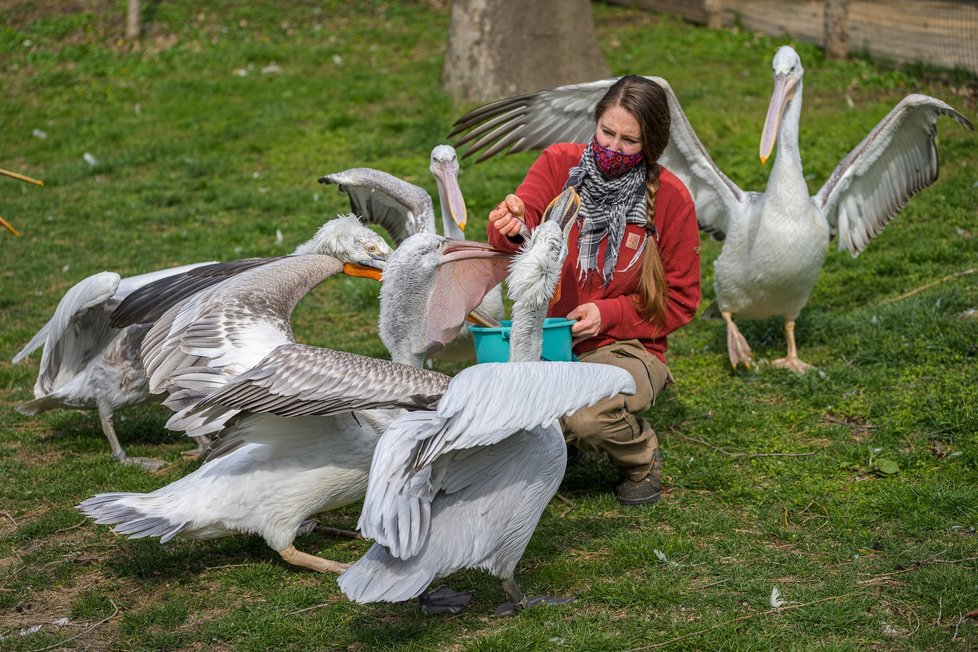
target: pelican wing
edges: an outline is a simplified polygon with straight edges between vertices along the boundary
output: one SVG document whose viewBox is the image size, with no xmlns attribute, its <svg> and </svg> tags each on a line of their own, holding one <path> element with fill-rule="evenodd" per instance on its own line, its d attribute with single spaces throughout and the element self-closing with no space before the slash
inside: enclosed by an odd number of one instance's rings
<svg viewBox="0 0 978 652">
<path fill-rule="evenodd" d="M 559 362 L 481 364 L 464 369 L 451 382 L 434 413 L 410 413 L 396 420 L 382 437 L 374 453 L 367 493 L 359 524 L 364 535 L 387 547 L 394 557 L 406 558 L 416 554 L 426 540 L 430 521 L 431 499 L 449 483 L 455 492 L 468 482 L 478 481 L 480 470 L 462 465 L 460 452 L 477 447 L 492 446 L 522 431 L 554 424 L 557 419 L 608 396 L 634 392 L 634 381 L 625 370 L 605 365 Z M 437 460 L 458 455 L 450 476 L 438 469 Z"/>
<path fill-rule="evenodd" d="M 510 153 L 543 148 L 558 142 L 588 142 L 595 131 L 593 115 L 595 105 L 619 77 L 581 84 L 574 84 L 498 100 L 463 115 L 456 123 L 450 137 L 464 133 L 456 144 L 469 144 L 463 158 L 485 149 L 478 161 L 482 161 L 504 150 Z M 671 117 L 670 141 L 660 159 L 661 163 L 681 179 L 694 198 L 700 229 L 721 240 L 727 232 L 727 218 L 744 199 L 744 193 L 715 164 L 688 121 L 674 92 L 664 78 L 648 76 L 666 91 Z"/>
<path fill-rule="evenodd" d="M 30 341 L 13 359 L 13 363 L 17 363 L 43 345 L 43 351 L 34 392 L 49 393 L 60 378 L 70 378 L 85 368 L 94 356 L 100 352 L 116 333 L 109 325 L 110 302 L 120 283 L 120 276 L 113 272 L 101 272 L 88 277 L 71 287 L 62 298 L 52 316 Z"/>
<path fill-rule="evenodd" d="M 228 262 L 212 262 L 166 270 L 172 272 L 161 277 L 148 278 L 147 282 L 131 288 L 124 294 L 120 293 L 118 306 L 112 313 L 111 322 L 112 326 L 118 328 L 138 323 L 148 323 L 155 322 L 171 307 L 202 290 L 249 270 L 283 258 L 279 257 L 242 259 Z M 153 275 L 142 275 L 148 277 Z"/>
<path fill-rule="evenodd" d="M 264 412 L 286 417 L 335 414 L 339 412 L 377 408 L 431 409 L 448 386 L 449 377 L 436 372 L 352 353 L 294 343 L 277 347 L 256 365 L 238 376 L 199 403 L 192 412 L 219 414 L 228 408 L 250 412 Z"/>
<path fill-rule="evenodd" d="M 211 376 L 212 384 L 200 387 L 201 398 L 231 377 L 251 367 L 277 346 L 294 342 L 289 321 L 291 312 L 302 297 L 319 283 L 342 269 L 342 264 L 334 258 L 324 255 L 283 257 L 238 274 L 197 293 L 171 308 L 158 319 L 143 341 L 142 356 L 150 381 L 150 391 L 156 393 L 167 390 L 175 373 L 197 368 L 210 369 L 220 372 Z"/>
<path fill-rule="evenodd" d="M 926 95 L 912 94 L 901 100 L 845 158 L 835 169 L 829 179 L 813 198 L 815 205 L 827 219 L 833 234 L 839 236 L 839 250 L 846 249 L 856 257 L 902 208 L 912 196 L 935 181 L 939 173 L 939 157 L 936 144 L 936 122 L 939 117 L 947 115 L 969 129 L 974 129 L 970 121 L 943 101 Z"/>
<path fill-rule="evenodd" d="M 379 225 L 388 232 L 396 245 L 417 232 L 435 232 L 433 200 L 424 189 L 385 172 L 369 168 L 352 168 L 341 172 L 323 176 L 319 179 L 320 183 L 337 185 L 340 191 L 348 195 L 352 211 L 363 218 L 365 222 Z"/>
</svg>

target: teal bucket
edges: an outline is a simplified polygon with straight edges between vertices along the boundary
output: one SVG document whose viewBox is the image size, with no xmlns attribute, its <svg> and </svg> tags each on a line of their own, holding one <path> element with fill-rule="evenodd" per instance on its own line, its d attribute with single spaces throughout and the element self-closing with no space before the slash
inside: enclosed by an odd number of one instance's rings
<svg viewBox="0 0 978 652">
<path fill-rule="evenodd" d="M 492 327 L 468 326 L 472 334 L 478 363 L 493 362 L 507 362 L 509 358 L 509 344 L 511 320 L 501 320 L 502 327 Z M 576 322 L 563 318 L 545 318 L 543 328 L 543 341 L 541 359 L 547 361 L 569 361 L 577 359 L 572 350 L 571 326 Z"/>
</svg>

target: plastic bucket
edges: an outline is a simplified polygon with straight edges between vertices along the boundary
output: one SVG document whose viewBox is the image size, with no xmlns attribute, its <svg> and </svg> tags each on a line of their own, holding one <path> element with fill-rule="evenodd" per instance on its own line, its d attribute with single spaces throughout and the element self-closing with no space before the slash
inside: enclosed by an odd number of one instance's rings
<svg viewBox="0 0 978 652">
<path fill-rule="evenodd" d="M 501 320 L 502 327 L 492 327 L 468 326 L 472 334 L 478 363 L 493 362 L 505 362 L 509 360 L 509 344 L 511 320 Z M 543 328 L 543 340 L 541 360 L 552 361 L 569 361 L 577 359 L 572 350 L 571 326 L 575 321 L 562 318 L 545 318 Z"/>
</svg>

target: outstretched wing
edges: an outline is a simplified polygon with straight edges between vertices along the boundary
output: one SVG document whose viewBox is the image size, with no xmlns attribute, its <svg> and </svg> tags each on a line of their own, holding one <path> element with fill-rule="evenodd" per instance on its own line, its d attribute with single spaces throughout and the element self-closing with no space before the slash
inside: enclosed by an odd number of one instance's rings
<svg viewBox="0 0 978 652">
<path fill-rule="evenodd" d="M 250 368 L 276 347 L 294 342 L 289 321 L 292 311 L 300 299 L 319 283 L 342 269 L 342 264 L 331 256 L 287 256 L 251 269 L 201 291 L 169 310 L 157 320 L 143 341 L 142 356 L 150 381 L 150 390 L 155 393 L 172 392 L 167 403 L 175 412 L 195 403 L 225 383 L 230 378 Z"/>
<path fill-rule="evenodd" d="M 325 184 L 336 184 L 340 190 L 348 195 L 352 211 L 369 223 L 377 224 L 388 232 L 396 245 L 417 232 L 435 232 L 433 201 L 424 189 L 385 172 L 369 168 L 352 168 L 320 177 L 319 182 Z"/>
<path fill-rule="evenodd" d="M 119 285 L 120 276 L 113 272 L 101 272 L 88 277 L 71 287 L 62 298 L 50 319 L 12 360 L 15 364 L 43 345 L 44 349 L 34 393 L 49 393 L 56 384 L 59 377 L 71 377 L 86 367 L 93 357 L 98 354 L 116 333 L 109 325 L 110 302 Z"/>
<path fill-rule="evenodd" d="M 619 77 L 580 84 L 567 85 L 499 100 L 469 112 L 456 121 L 450 137 L 462 134 L 456 144 L 468 144 L 463 158 L 485 149 L 477 161 L 482 161 L 504 150 L 510 153 L 543 148 L 558 142 L 588 142 L 596 130 L 593 115 L 596 104 Z M 744 200 L 744 192 L 718 168 L 693 130 L 673 90 L 662 77 L 648 76 L 666 91 L 671 116 L 670 141 L 660 159 L 661 163 L 680 178 L 687 187 L 695 203 L 700 229 L 719 239 L 723 238 L 727 230 L 727 220 Z"/>
<path fill-rule="evenodd" d="M 357 354 L 293 343 L 277 347 L 252 368 L 236 377 L 184 413 L 181 420 L 171 419 L 173 429 L 202 434 L 218 430 L 238 413 L 267 413 L 283 417 L 322 416 L 357 410 L 386 408 L 432 409 L 448 386 L 449 378 L 439 373 Z"/>
<path fill-rule="evenodd" d="M 484 364 L 466 368 L 452 380 L 435 413 L 410 413 L 396 420 L 382 437 L 374 453 L 367 493 L 359 524 L 363 534 L 388 547 L 392 555 L 403 558 L 416 554 L 427 537 L 431 500 L 442 487 L 445 476 L 435 468 L 439 459 L 476 447 L 492 446 L 522 431 L 551 425 L 559 418 L 608 396 L 634 392 L 634 380 L 625 370 L 606 365 L 562 362 L 529 362 Z M 464 475 L 472 471 L 461 468 L 452 470 L 453 475 Z"/>
<path fill-rule="evenodd" d="M 846 249 L 856 257 L 902 208 L 911 197 L 934 182 L 939 175 L 939 157 L 936 144 L 936 123 L 939 117 L 947 115 L 969 129 L 975 129 L 969 120 L 941 100 L 923 94 L 912 94 L 902 99 L 839 164 L 814 198 L 815 205 L 825 216 L 834 234 L 839 236 L 839 250 Z"/>
</svg>

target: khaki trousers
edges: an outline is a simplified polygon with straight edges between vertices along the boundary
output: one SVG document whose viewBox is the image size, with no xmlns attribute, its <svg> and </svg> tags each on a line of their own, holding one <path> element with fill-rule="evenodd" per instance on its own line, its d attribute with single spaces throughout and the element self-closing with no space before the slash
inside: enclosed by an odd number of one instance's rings
<svg viewBox="0 0 978 652">
<path fill-rule="evenodd" d="M 650 470 L 658 444 L 654 429 L 639 415 L 654 404 L 657 397 L 673 379 L 668 367 L 637 340 L 625 340 L 606 345 L 580 356 L 580 362 L 608 364 L 623 368 L 634 377 L 636 388 L 634 396 L 621 394 L 602 400 L 590 407 L 584 408 L 561 421 L 566 442 L 583 451 L 607 453 L 613 465 L 618 468 L 622 476 L 635 481 L 643 479 Z"/>
</svg>

